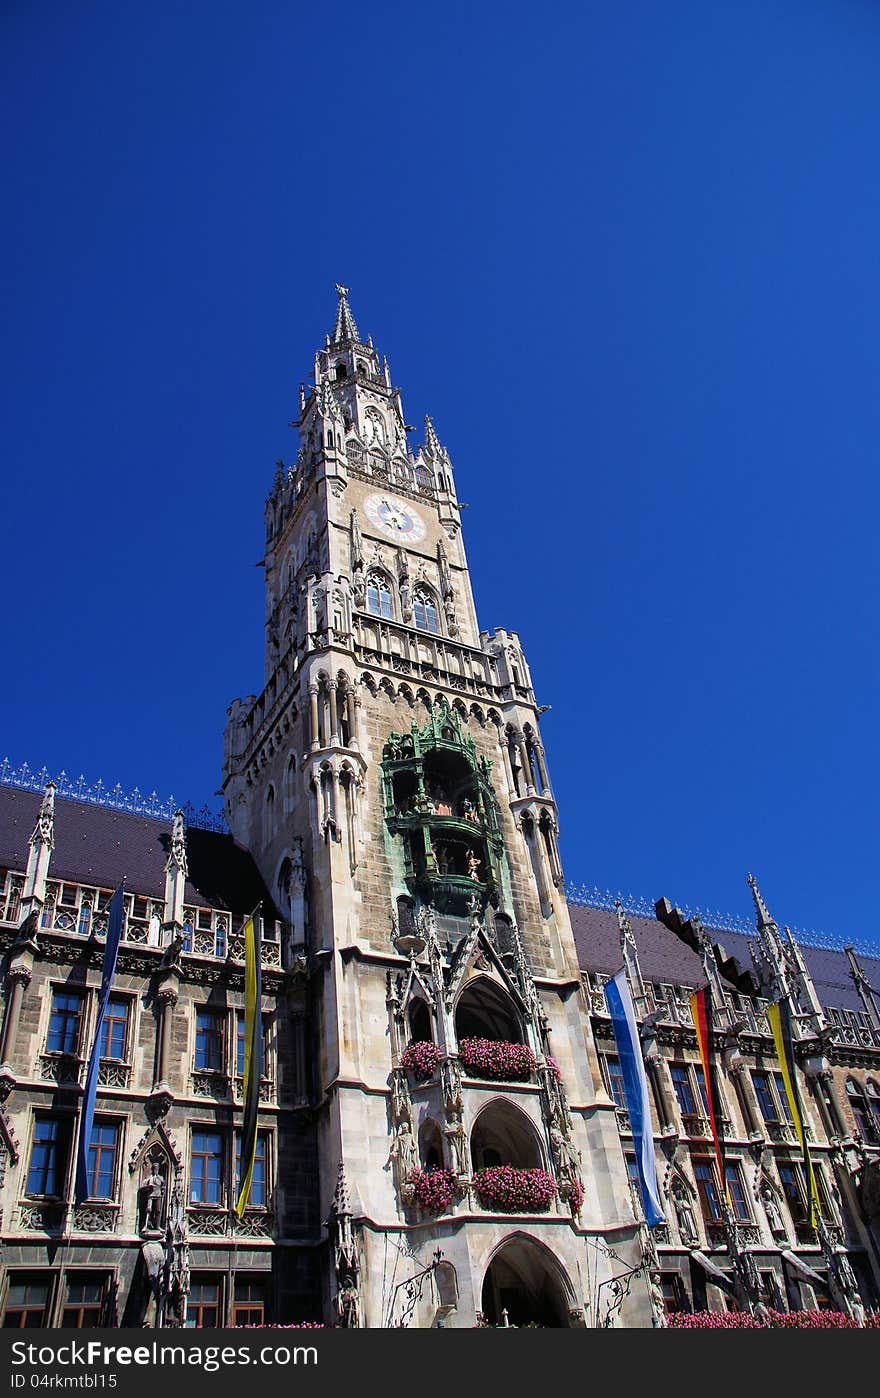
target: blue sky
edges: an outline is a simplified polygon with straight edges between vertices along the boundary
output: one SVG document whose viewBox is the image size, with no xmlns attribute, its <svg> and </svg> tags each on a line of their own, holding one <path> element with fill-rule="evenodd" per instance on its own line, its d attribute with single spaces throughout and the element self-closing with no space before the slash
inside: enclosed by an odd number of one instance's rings
<svg viewBox="0 0 880 1398">
<path fill-rule="evenodd" d="M 528 5 L 109 4 L 4 7 L 0 94 L 5 144 L 3 290 L 5 684 L 0 702 L 0 756 L 216 806 L 227 701 L 262 686 L 262 512 L 276 457 L 293 458 L 299 384 L 333 319 L 336 281 L 348 283 L 358 325 L 388 357 L 411 423 L 430 413 L 454 460 L 481 624 L 519 630 L 536 680 L 569 880 L 749 916 L 747 870 L 753 869 L 779 922 L 880 942 L 876 908 L 878 375 L 880 204 L 879 9 L 872 3 L 647 3 Z"/>
</svg>

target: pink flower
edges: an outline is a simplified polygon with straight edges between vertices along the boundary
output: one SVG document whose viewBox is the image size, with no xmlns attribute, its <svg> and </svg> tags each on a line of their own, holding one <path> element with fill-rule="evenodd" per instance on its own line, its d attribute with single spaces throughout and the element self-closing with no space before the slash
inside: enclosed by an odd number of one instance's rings
<svg viewBox="0 0 880 1398">
<path fill-rule="evenodd" d="M 482 1205 L 498 1212 L 537 1212 L 546 1210 L 556 1196 L 557 1188 L 555 1180 L 543 1169 L 520 1169 L 507 1165 L 485 1168 L 474 1173 L 474 1186 Z"/>
<path fill-rule="evenodd" d="M 406 1070 L 410 1071 L 417 1082 L 422 1082 L 432 1077 L 441 1057 L 439 1049 L 432 1041 L 417 1041 L 409 1044 L 401 1056 L 401 1064 Z"/>
<path fill-rule="evenodd" d="M 408 1183 L 414 1186 L 414 1200 L 427 1212 L 438 1214 L 447 1211 L 454 1202 L 457 1191 L 457 1178 L 451 1170 L 439 1168 L 433 1168 L 426 1170 L 415 1170 L 408 1178 Z"/>
<path fill-rule="evenodd" d="M 490 1079 L 508 1081 L 525 1081 L 529 1079 L 537 1067 L 537 1061 L 533 1052 L 528 1046 L 516 1043 L 467 1036 L 459 1041 L 459 1053 L 462 1065 L 469 1074 Z"/>
</svg>

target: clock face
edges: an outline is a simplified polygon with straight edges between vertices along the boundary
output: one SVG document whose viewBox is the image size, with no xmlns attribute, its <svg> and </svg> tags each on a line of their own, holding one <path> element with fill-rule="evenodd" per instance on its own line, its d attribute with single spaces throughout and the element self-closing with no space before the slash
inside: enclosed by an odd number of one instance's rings
<svg viewBox="0 0 880 1398">
<path fill-rule="evenodd" d="M 426 530 L 425 523 L 412 507 L 401 502 L 391 495 L 376 494 L 368 497 L 364 504 L 364 509 L 370 521 L 381 530 L 402 542 L 417 542 L 424 537 Z"/>
</svg>

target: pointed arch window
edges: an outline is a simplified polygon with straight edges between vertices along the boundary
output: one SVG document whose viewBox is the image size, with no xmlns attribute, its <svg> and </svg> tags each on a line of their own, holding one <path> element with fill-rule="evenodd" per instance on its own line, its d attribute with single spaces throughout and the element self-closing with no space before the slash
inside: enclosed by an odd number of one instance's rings
<svg viewBox="0 0 880 1398">
<path fill-rule="evenodd" d="M 413 603 L 414 623 L 417 628 L 439 634 L 440 629 L 437 608 L 432 594 L 425 587 L 417 587 L 413 593 Z"/>
<path fill-rule="evenodd" d="M 394 615 L 392 595 L 390 585 L 385 575 L 374 571 L 368 575 L 366 592 L 367 610 L 374 615 L 392 619 Z"/>
</svg>

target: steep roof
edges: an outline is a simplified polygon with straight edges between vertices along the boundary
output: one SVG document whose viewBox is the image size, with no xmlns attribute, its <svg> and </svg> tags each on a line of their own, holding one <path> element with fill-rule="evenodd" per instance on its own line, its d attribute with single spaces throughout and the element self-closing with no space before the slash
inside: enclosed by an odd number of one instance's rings
<svg viewBox="0 0 880 1398">
<path fill-rule="evenodd" d="M 170 825 L 165 821 L 99 805 L 55 798 L 55 839 L 49 878 L 115 889 L 124 877 L 128 891 L 162 899 L 164 891 L 165 866 L 170 846 Z M 195 828 L 187 829 L 188 876 L 184 900 L 191 905 L 228 909 L 234 913 L 249 913 L 261 899 L 272 906 L 251 855 L 229 835 Z M 29 839 L 36 823 L 41 794 L 0 785 L 0 868 L 25 869 Z"/>
<path fill-rule="evenodd" d="M 647 981 L 700 987 L 706 979 L 699 957 L 687 944 L 661 922 L 630 913 L 628 917 L 635 937 L 642 974 Z M 612 909 L 568 903 L 581 970 L 608 974 L 616 972 L 623 964 L 616 914 Z M 844 952 L 800 944 L 822 1006 L 857 1011 L 864 1009 L 849 972 L 849 965 Z M 753 967 L 747 935 L 737 931 L 707 927 L 710 938 L 723 952 L 723 959 L 733 958 L 743 972 Z M 870 983 L 880 990 L 880 959 L 859 953 L 859 961 Z"/>
</svg>

